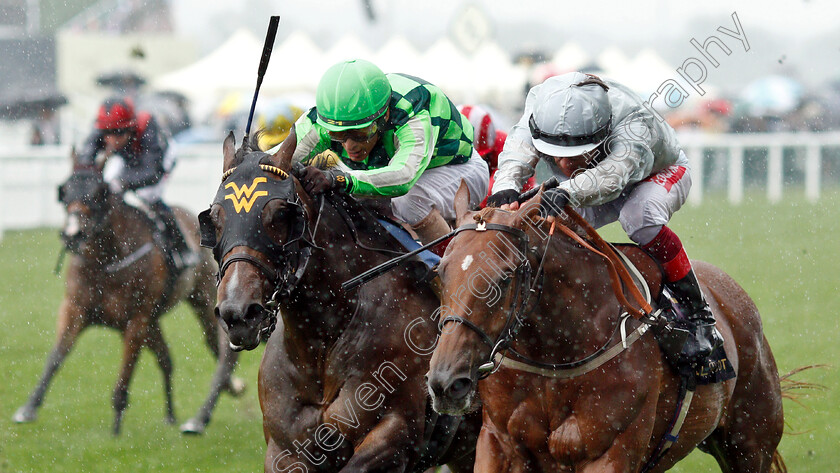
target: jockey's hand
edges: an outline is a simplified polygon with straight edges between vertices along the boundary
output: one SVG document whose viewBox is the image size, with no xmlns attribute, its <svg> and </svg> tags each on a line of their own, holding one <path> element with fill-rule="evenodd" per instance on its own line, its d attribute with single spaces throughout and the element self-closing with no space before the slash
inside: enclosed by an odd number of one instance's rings
<svg viewBox="0 0 840 473">
<path fill-rule="evenodd" d="M 307 193 L 311 195 L 317 195 L 324 192 L 332 190 L 345 191 L 347 190 L 348 179 L 346 174 L 338 168 L 335 168 L 323 171 L 313 166 L 307 166 L 304 171 L 301 181 Z"/>
<path fill-rule="evenodd" d="M 519 192 L 513 189 L 507 189 L 495 193 L 488 197 L 486 205 L 488 207 L 500 207 L 506 204 L 510 204 L 517 201 L 519 196 Z"/>
<path fill-rule="evenodd" d="M 118 195 L 123 193 L 124 189 L 123 183 L 118 177 L 108 182 L 108 186 L 109 190 L 112 194 Z"/>
<path fill-rule="evenodd" d="M 569 204 L 569 193 L 565 190 L 556 188 L 552 188 L 544 192 L 540 205 L 542 213 L 543 213 L 549 217 L 559 216 L 565 206 Z"/>
</svg>

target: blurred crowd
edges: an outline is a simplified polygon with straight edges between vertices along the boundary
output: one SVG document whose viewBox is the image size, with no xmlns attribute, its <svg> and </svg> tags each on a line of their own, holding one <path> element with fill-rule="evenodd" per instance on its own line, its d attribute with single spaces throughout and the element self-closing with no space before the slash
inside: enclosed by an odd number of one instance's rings
<svg viewBox="0 0 840 473">
<path fill-rule="evenodd" d="M 818 90 L 809 90 L 793 79 L 780 76 L 769 76 L 750 83 L 737 96 L 729 97 L 701 98 L 689 101 L 676 108 L 659 111 L 675 130 L 714 133 L 820 132 L 840 129 L 840 78 Z M 142 77 L 130 72 L 102 74 L 98 79 L 99 86 L 112 89 L 113 93 L 132 97 L 138 108 L 152 113 L 178 143 L 217 142 L 229 129 L 243 133 L 252 97 L 249 93 L 233 92 L 220 99 L 214 108 L 196 120 L 191 116 L 189 100 L 180 93 L 148 90 Z M 54 95 L 46 98 L 31 99 L 23 98 L 16 103 L 5 104 L 0 111 L 0 118 L 31 121 L 30 145 L 60 144 L 62 137 L 58 110 L 68 102 L 62 95 Z M 253 129 L 267 129 L 262 144 L 266 149 L 283 140 L 294 121 L 314 104 L 314 97 L 306 92 L 281 96 L 264 96 L 259 99 L 255 113 Z M 496 115 L 498 123 L 505 124 L 514 118 L 499 112 L 492 104 L 482 104 Z"/>
</svg>

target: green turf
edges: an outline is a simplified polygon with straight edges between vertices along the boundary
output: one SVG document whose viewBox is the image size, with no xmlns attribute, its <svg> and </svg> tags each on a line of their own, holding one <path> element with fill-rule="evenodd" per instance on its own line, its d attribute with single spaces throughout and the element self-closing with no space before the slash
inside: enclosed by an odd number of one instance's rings
<svg viewBox="0 0 840 473">
<path fill-rule="evenodd" d="M 23 425 L 13 424 L 10 419 L 15 410 L 24 403 L 36 382 L 55 337 L 55 316 L 63 291 L 63 280 L 52 273 L 60 245 L 56 229 L 7 233 L 0 244 L 0 328 L 0 473 L 59 471 L 101 472 L 166 472 L 261 471 L 264 445 L 261 427 L 261 414 L 256 394 L 256 376 L 262 349 L 243 354 L 236 374 L 246 380 L 248 389 L 242 397 L 235 399 L 223 393 L 212 423 L 203 437 L 183 437 L 175 426 L 165 425 L 162 379 L 154 358 L 146 349 L 141 356 L 130 387 L 128 408 L 125 415 L 122 435 L 115 439 L 110 433 L 113 417 L 111 394 L 118 375 L 122 346 L 118 332 L 102 328 L 90 328 L 82 335 L 52 384 L 36 422 Z M 215 363 L 203 340 L 198 322 L 186 305 L 181 305 L 162 321 L 163 332 L 171 350 L 174 366 L 174 400 L 178 420 L 183 421 L 194 414 L 206 395 Z"/>
<path fill-rule="evenodd" d="M 56 471 L 112 472 L 117 471 L 169 472 L 261 471 L 264 448 L 255 384 L 261 349 L 243 354 L 237 373 L 247 381 L 249 389 L 243 398 L 222 397 L 214 419 L 204 437 L 182 437 L 175 426 L 163 424 L 162 381 L 153 357 L 144 352 L 134 377 L 121 438 L 112 438 L 110 397 L 117 374 L 121 342 L 116 332 L 94 328 L 85 333 L 56 377 L 35 424 L 14 425 L 9 418 L 26 399 L 37 380 L 54 338 L 55 315 L 63 289 L 63 280 L 51 274 L 60 245 L 55 230 L 7 232 L 0 245 L 0 416 L 0 473 Z M 686 207 L 676 215 L 671 225 L 682 238 L 691 257 L 712 262 L 730 273 L 752 295 L 761 311 L 766 332 L 781 372 L 816 363 L 833 363 L 835 367 L 801 374 L 800 379 L 828 385 L 829 391 L 804 397 L 805 408 L 791 402 L 785 403 L 788 432 L 806 432 L 799 435 L 785 435 L 780 449 L 792 473 L 836 471 L 840 438 L 840 389 L 837 372 L 840 349 L 836 344 L 840 326 L 840 252 L 834 237 L 840 234 L 840 192 L 830 192 L 815 206 L 797 196 L 777 205 L 768 205 L 762 195 L 750 196 L 741 206 L 731 207 L 723 199 L 710 196 L 702 207 Z M 175 363 L 174 396 L 179 422 L 192 415 L 205 397 L 214 363 L 202 342 L 197 321 L 183 306 L 164 318 L 163 329 Z M 696 452 L 672 471 L 683 472 L 719 472 L 711 457 Z M 615 224 L 602 231 L 612 240 L 626 239 Z"/>
</svg>

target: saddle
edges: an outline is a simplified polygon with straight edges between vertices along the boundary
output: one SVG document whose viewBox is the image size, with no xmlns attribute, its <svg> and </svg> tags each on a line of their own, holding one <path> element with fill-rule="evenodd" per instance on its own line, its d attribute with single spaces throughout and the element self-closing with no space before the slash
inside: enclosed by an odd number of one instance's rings
<svg viewBox="0 0 840 473">
<path fill-rule="evenodd" d="M 660 314 L 660 321 L 652 325 L 651 329 L 666 360 L 673 370 L 691 386 L 712 384 L 732 379 L 736 375 L 723 346 L 717 347 L 713 350 L 709 357 L 692 363 L 681 357 L 681 352 L 689 333 L 687 328 L 689 323 L 686 314 L 688 309 L 682 306 L 671 294 L 664 284 L 660 284 L 658 293 L 651 296 L 656 302 L 655 310 Z M 626 254 L 632 249 L 637 249 L 658 269 L 660 279 L 664 278 L 664 272 L 660 265 L 639 246 L 634 244 L 612 244 L 617 255 L 623 256 L 620 260 L 625 269 L 637 280 L 644 278 Z M 650 286 L 650 281 L 644 281 L 644 285 Z M 637 284 L 642 285 L 640 280 Z"/>
<path fill-rule="evenodd" d="M 140 211 L 147 219 L 152 230 L 152 237 L 155 245 L 163 252 L 168 269 L 167 286 L 163 299 L 164 302 L 173 290 L 178 277 L 188 268 L 195 266 L 198 261 L 198 255 L 190 248 L 186 241 L 185 235 L 179 224 L 171 207 L 161 201 L 148 202 L 131 193 L 122 195 L 126 204 Z"/>
</svg>

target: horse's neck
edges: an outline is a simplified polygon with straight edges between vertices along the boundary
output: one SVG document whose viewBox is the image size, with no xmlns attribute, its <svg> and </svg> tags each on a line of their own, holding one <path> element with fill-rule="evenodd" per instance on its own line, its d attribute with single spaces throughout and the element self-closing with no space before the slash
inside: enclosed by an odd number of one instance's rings
<svg viewBox="0 0 840 473">
<path fill-rule="evenodd" d="M 121 201 L 114 199 L 109 204 L 109 209 L 101 228 L 92 238 L 91 244 L 88 245 L 88 257 L 99 264 L 115 262 L 129 255 L 144 243 L 141 242 L 150 234 L 147 226 L 143 225 L 142 220 L 137 218 L 137 211 Z"/>
<path fill-rule="evenodd" d="M 302 351 L 314 352 L 311 347 L 320 347 L 322 352 L 328 350 L 344 332 L 354 315 L 361 311 L 359 299 L 364 290 L 345 291 L 340 287 L 341 283 L 382 262 L 389 260 L 388 256 L 358 247 L 346 222 L 331 205 L 325 204 L 317 226 L 314 230 L 314 241 L 320 247 L 312 250 L 311 256 L 303 276 L 291 298 L 291 302 L 282 311 L 286 324 L 287 340 L 298 345 L 302 339 L 307 341 L 299 346 Z M 355 231 L 367 243 L 396 250 L 388 241 L 381 244 L 368 242 L 368 223 L 356 222 Z"/>
<path fill-rule="evenodd" d="M 579 359 L 604 345 L 612 334 L 622 309 L 612 290 L 608 271 L 603 259 L 573 243 L 563 236 L 552 236 L 555 240 L 549 251 L 556 256 L 548 255 L 544 267 L 543 287 L 537 307 L 525 317 L 526 321 L 514 347 L 527 355 L 539 360 L 550 362 L 567 362 Z"/>
</svg>

